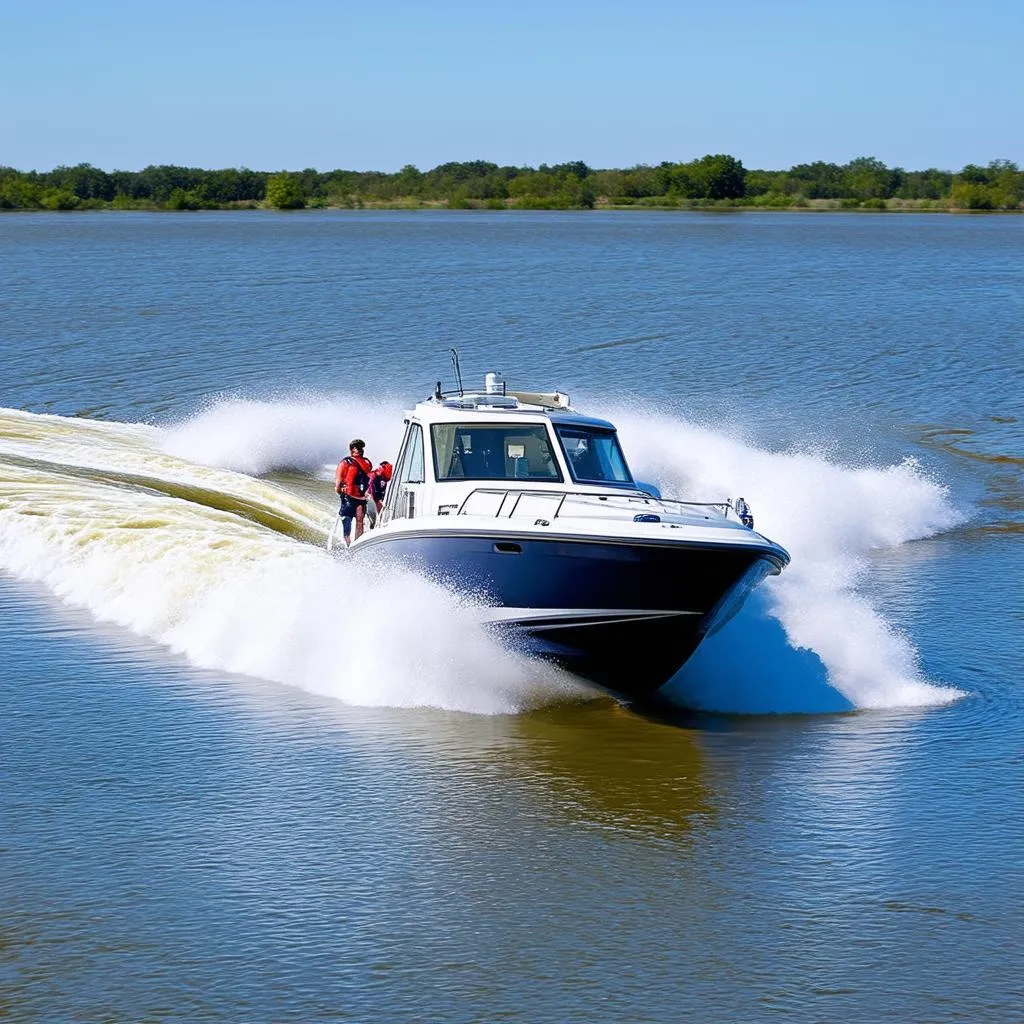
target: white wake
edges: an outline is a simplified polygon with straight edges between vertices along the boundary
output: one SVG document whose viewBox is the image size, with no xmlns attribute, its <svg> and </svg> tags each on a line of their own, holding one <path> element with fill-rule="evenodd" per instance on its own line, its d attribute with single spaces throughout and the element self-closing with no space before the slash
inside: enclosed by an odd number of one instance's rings
<svg viewBox="0 0 1024 1024">
<path fill-rule="evenodd" d="M 96 422 L 0 410 L 0 568 L 43 582 L 62 597 L 180 652 L 197 665 L 267 678 L 357 704 L 440 707 L 485 713 L 506 713 L 591 693 L 563 673 L 506 651 L 475 622 L 470 599 L 395 566 L 340 561 L 296 537 L 323 538 L 334 516 L 330 473 L 352 436 L 363 437 L 371 460 L 396 459 L 402 406 L 341 394 L 268 402 L 229 400 L 213 403 L 188 421 L 168 428 Z M 792 710 L 771 700 L 714 706 L 727 675 L 786 679 L 815 662 L 824 680 L 853 707 L 871 708 L 934 704 L 959 694 L 924 677 L 915 643 L 875 608 L 864 591 L 873 553 L 933 535 L 962 520 L 945 489 L 910 461 L 897 465 L 849 465 L 814 450 L 775 452 L 676 417 L 612 410 L 635 474 L 659 484 L 667 495 L 714 501 L 741 494 L 753 505 L 759 530 L 788 548 L 794 560 L 724 632 L 709 639 L 688 668 L 690 694 L 711 710 Z M 255 476 L 281 470 L 299 471 L 324 481 L 322 501 L 305 499 Z"/>
</svg>

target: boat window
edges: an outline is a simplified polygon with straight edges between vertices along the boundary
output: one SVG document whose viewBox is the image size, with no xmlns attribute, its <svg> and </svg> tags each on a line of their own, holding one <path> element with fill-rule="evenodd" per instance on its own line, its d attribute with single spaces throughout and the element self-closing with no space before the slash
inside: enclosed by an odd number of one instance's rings
<svg viewBox="0 0 1024 1024">
<path fill-rule="evenodd" d="M 435 474 L 438 481 L 457 480 L 505 480 L 524 479 L 538 481 L 562 481 L 562 476 L 555 459 L 546 426 L 542 424 L 492 424 L 442 423 L 431 425 Z"/>
<path fill-rule="evenodd" d="M 615 432 L 583 427 L 556 426 L 556 430 L 575 482 L 623 484 L 633 484 L 633 479 L 627 465 Z"/>
<path fill-rule="evenodd" d="M 385 508 L 391 518 L 402 518 L 414 515 L 415 501 L 413 493 L 407 485 L 423 482 L 423 435 L 421 425 L 412 422 L 408 427 L 399 455 L 392 480 L 386 491 Z"/>
<path fill-rule="evenodd" d="M 408 483 L 424 483 L 424 458 L 422 429 L 415 423 L 410 439 L 410 448 L 408 456 Z"/>
<path fill-rule="evenodd" d="M 386 490 L 385 495 L 385 508 L 389 513 L 393 511 L 396 505 L 396 497 L 404 469 L 409 436 L 412 428 L 407 425 L 406 432 L 401 444 L 398 455 L 394 464 L 393 475 L 393 480 Z"/>
</svg>

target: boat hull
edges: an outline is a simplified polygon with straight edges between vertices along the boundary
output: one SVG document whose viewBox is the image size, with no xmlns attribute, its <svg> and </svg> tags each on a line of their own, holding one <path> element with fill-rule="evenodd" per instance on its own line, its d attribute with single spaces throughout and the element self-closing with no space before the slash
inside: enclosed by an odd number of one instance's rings
<svg viewBox="0 0 1024 1024">
<path fill-rule="evenodd" d="M 703 543 L 646 543 L 616 539 L 541 537 L 531 534 L 390 532 L 385 529 L 370 535 L 352 549 L 354 554 L 383 553 L 462 591 L 471 590 L 493 606 L 484 611 L 485 619 L 516 649 L 558 663 L 574 673 L 618 693 L 639 695 L 659 689 L 685 663 L 707 633 L 724 623 L 765 575 L 781 570 L 783 564 L 777 548 Z"/>
</svg>

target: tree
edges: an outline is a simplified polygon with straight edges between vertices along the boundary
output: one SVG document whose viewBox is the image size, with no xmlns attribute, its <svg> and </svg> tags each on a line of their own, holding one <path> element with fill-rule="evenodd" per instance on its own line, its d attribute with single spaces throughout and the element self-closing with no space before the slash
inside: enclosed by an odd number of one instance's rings
<svg viewBox="0 0 1024 1024">
<path fill-rule="evenodd" d="M 286 172 L 282 172 L 270 176 L 267 181 L 265 195 L 267 204 L 278 209 L 300 209 L 305 207 L 306 201 L 301 182 L 295 175 Z"/>
<path fill-rule="evenodd" d="M 264 175 L 245 169 L 230 168 L 206 172 L 199 193 L 205 200 L 220 204 L 235 202 L 251 202 L 264 199 Z"/>
<path fill-rule="evenodd" d="M 614 197 L 622 195 L 622 172 L 615 170 L 594 171 L 588 180 L 589 185 L 597 195 L 605 197 Z"/>
<path fill-rule="evenodd" d="M 422 193 L 424 175 L 413 164 L 406 164 L 397 175 L 396 190 L 398 195 L 406 197 L 418 196 Z"/>
<path fill-rule="evenodd" d="M 644 165 L 637 165 L 627 171 L 623 172 L 619 182 L 622 196 L 634 198 L 663 195 L 667 189 L 666 175 L 663 169 L 657 169 Z"/>
<path fill-rule="evenodd" d="M 967 164 L 961 171 L 959 175 L 960 180 L 972 185 L 987 185 L 991 183 L 991 177 L 988 169 L 982 167 L 974 164 Z"/>
<path fill-rule="evenodd" d="M 46 176 L 47 183 L 56 190 L 73 192 L 79 199 L 98 199 L 110 201 L 116 192 L 113 180 L 107 173 L 85 163 L 70 167 L 57 167 Z"/>
<path fill-rule="evenodd" d="M 1024 176 L 1020 173 L 1016 164 L 1007 160 L 993 160 L 986 168 L 973 164 L 966 165 L 956 177 L 950 195 L 950 201 L 953 208 L 978 210 L 1007 209 L 1018 209 L 1024 194 Z"/>
<path fill-rule="evenodd" d="M 75 209 L 80 203 L 82 199 L 69 189 L 50 189 L 44 190 L 40 198 L 40 202 L 43 207 L 50 210 L 58 210 L 65 211 Z"/>
<path fill-rule="evenodd" d="M 673 165 L 665 164 L 655 170 L 659 190 L 655 193 L 660 195 L 671 193 L 691 199 L 710 199 L 714 200 L 743 198 L 746 190 L 745 183 L 746 172 L 739 160 L 725 154 L 709 155 L 695 161 Z"/>
<path fill-rule="evenodd" d="M 1005 159 L 991 161 L 989 167 L 990 179 L 1000 197 L 1000 205 L 1008 209 L 1015 209 L 1019 207 L 1024 196 L 1024 175 L 1020 171 L 1017 164 Z"/>
<path fill-rule="evenodd" d="M 938 200 L 949 193 L 952 182 L 952 174 L 932 168 L 922 171 L 905 172 L 902 177 L 902 181 L 896 194 L 899 198 L 908 199 L 919 199 Z"/>
<path fill-rule="evenodd" d="M 781 194 L 785 192 L 787 177 L 786 172 L 776 171 L 751 170 L 745 173 L 745 196 L 759 196 L 771 193 Z"/>
<path fill-rule="evenodd" d="M 870 198 L 891 198 L 898 186 L 899 176 L 887 168 L 885 164 L 873 157 L 859 157 L 843 167 L 846 190 L 846 194 L 862 200 Z"/>
<path fill-rule="evenodd" d="M 558 175 L 570 175 L 577 178 L 581 181 L 588 177 L 592 172 L 586 163 L 582 161 L 573 161 L 549 167 L 542 165 L 540 169 Z"/>
<path fill-rule="evenodd" d="M 706 197 L 710 199 L 727 199 L 742 198 L 745 193 L 745 170 L 741 162 L 733 157 L 725 154 L 705 155 L 698 161 L 695 169 L 697 174 L 705 183 Z"/>
<path fill-rule="evenodd" d="M 169 165 L 150 166 L 136 174 L 136 189 L 131 194 L 137 197 L 148 198 L 161 203 L 166 202 L 175 189 L 190 191 L 195 189 L 201 181 L 203 172 L 195 169 Z M 115 177 L 115 186 L 119 184 Z M 120 191 L 126 191 L 118 187 Z"/>
<path fill-rule="evenodd" d="M 7 178 L 0 183 L 0 209 L 28 209 L 37 208 L 40 204 L 40 190 L 37 184 L 23 174 Z"/>
<path fill-rule="evenodd" d="M 808 164 L 794 165 L 787 176 L 798 185 L 792 191 L 798 191 L 809 198 L 819 198 L 823 199 L 842 198 L 845 194 L 843 168 L 834 163 L 818 161 Z"/>
<path fill-rule="evenodd" d="M 558 193 L 560 183 L 558 177 L 546 172 L 535 171 L 519 175 L 509 183 L 508 194 L 514 198 L 528 197 L 545 198 L 553 197 Z"/>
<path fill-rule="evenodd" d="M 973 210 L 993 210 L 997 208 L 998 203 L 993 189 L 988 186 L 965 181 L 955 185 L 951 191 L 950 198 L 950 204 L 954 209 Z"/>
<path fill-rule="evenodd" d="M 194 191 L 187 191 L 179 188 L 174 189 L 165 203 L 165 208 L 171 210 L 198 210 L 211 205 Z"/>
<path fill-rule="evenodd" d="M 704 183 L 697 180 L 692 172 L 692 164 L 678 164 L 670 167 L 668 171 L 668 182 L 665 194 L 677 195 L 690 199 L 703 198 L 705 194 Z"/>
</svg>

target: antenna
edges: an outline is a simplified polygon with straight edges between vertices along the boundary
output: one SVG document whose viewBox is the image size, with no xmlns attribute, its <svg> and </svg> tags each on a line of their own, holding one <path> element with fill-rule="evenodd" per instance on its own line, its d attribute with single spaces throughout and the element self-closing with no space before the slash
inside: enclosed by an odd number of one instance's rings
<svg viewBox="0 0 1024 1024">
<path fill-rule="evenodd" d="M 464 395 L 463 385 L 461 375 L 458 351 L 454 348 L 449 349 L 453 370 L 455 375 L 460 397 Z"/>
</svg>

